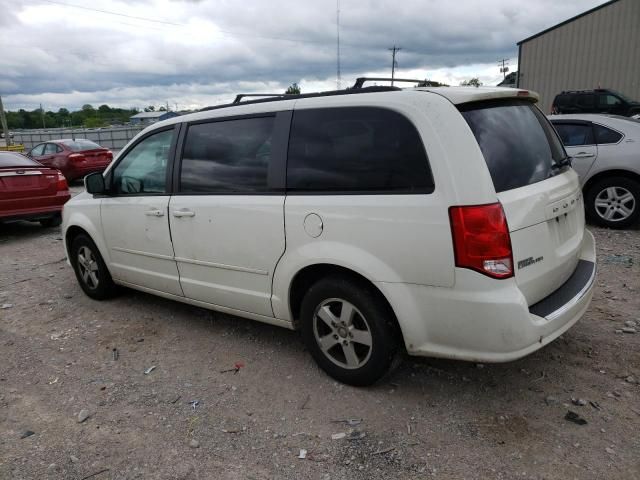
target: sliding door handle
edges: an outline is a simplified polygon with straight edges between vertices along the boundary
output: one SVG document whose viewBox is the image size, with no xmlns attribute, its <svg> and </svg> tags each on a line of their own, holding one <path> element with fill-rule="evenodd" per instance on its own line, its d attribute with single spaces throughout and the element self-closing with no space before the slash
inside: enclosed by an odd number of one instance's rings
<svg viewBox="0 0 640 480">
<path fill-rule="evenodd" d="M 164 211 L 159 209 L 152 209 L 145 211 L 145 215 L 149 216 L 160 217 L 164 216 Z"/>
<path fill-rule="evenodd" d="M 185 217 L 193 217 L 195 216 L 195 212 L 187 209 L 182 209 L 178 210 L 174 210 L 173 212 L 173 216 L 178 218 Z"/>
</svg>

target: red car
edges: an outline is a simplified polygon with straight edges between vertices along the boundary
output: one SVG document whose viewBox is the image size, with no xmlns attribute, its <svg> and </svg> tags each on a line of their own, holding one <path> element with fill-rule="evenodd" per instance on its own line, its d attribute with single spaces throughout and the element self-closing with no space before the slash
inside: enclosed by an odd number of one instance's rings
<svg viewBox="0 0 640 480">
<path fill-rule="evenodd" d="M 0 221 L 21 220 L 39 221 L 45 227 L 58 226 L 61 222 L 61 214 L 63 206 L 70 198 L 70 194 L 66 179 L 59 170 L 47 167 L 23 155 L 17 153 L 0 151 Z"/>
<path fill-rule="evenodd" d="M 90 173 L 104 171 L 114 157 L 110 149 L 104 148 L 93 142 L 85 139 L 61 139 L 39 144 L 32 149 L 28 154 L 28 156 L 47 166 L 51 166 L 60 170 L 69 182 L 82 177 Z"/>
</svg>

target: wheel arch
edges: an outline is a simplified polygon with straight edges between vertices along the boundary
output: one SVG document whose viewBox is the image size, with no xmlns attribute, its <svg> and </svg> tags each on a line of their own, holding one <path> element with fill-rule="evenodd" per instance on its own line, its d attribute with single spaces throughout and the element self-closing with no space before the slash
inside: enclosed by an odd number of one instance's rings
<svg viewBox="0 0 640 480">
<path fill-rule="evenodd" d="M 606 178 L 615 177 L 622 177 L 630 179 L 640 183 L 640 174 L 634 172 L 629 170 L 619 169 L 613 169 L 611 170 L 604 170 L 595 174 L 588 179 L 585 183 L 583 187 L 583 192 L 586 194 L 593 185 L 598 182 Z"/>
<path fill-rule="evenodd" d="M 305 294 L 312 285 L 319 280 L 328 276 L 337 275 L 350 278 L 350 279 L 371 291 L 383 301 L 386 306 L 397 333 L 401 338 L 402 334 L 402 330 L 396 314 L 390 302 L 381 290 L 370 280 L 362 274 L 344 266 L 328 263 L 318 263 L 305 266 L 296 273 L 289 286 L 288 303 L 292 318 L 292 322 L 294 329 L 298 329 L 300 325 L 298 321 L 303 299 Z"/>
</svg>

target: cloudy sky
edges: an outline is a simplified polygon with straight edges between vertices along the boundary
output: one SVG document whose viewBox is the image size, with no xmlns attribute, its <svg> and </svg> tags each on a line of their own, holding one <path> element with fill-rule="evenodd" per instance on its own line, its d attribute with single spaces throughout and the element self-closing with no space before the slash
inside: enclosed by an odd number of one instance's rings
<svg viewBox="0 0 640 480">
<path fill-rule="evenodd" d="M 138 108 L 169 102 L 171 108 L 195 108 L 229 101 L 236 92 L 281 92 L 292 82 L 298 82 L 304 92 L 336 88 L 336 0 L 133 0 L 0 0 L 0 93 L 7 109 L 36 108 L 41 102 L 48 111 L 63 107 L 74 109 L 86 103 Z M 389 76 L 391 57 L 388 47 L 399 45 L 397 77 L 426 78 L 452 84 L 476 75 L 489 86 L 501 80 L 497 60 L 508 57 L 512 71 L 517 65 L 517 41 L 600 4 L 605 0 L 368 0 L 340 0 L 340 32 L 343 87 L 352 83 L 358 75 Z"/>
</svg>

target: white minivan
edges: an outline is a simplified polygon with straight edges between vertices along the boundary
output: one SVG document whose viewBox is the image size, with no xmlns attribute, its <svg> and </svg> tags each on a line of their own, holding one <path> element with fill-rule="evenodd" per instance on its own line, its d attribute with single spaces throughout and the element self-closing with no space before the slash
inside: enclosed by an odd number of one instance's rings
<svg viewBox="0 0 640 480">
<path fill-rule="evenodd" d="M 401 349 L 412 355 L 490 362 L 509 361 L 530 354 L 568 330 L 583 314 L 590 303 L 595 277 L 594 237 L 585 229 L 583 199 L 578 178 L 553 127 L 536 106 L 536 94 L 518 89 L 459 87 L 425 88 L 361 87 L 348 90 L 243 101 L 174 118 L 148 127 L 132 140 L 104 173 L 85 177 L 86 191 L 65 204 L 63 228 L 67 256 L 85 293 L 98 301 L 113 295 L 117 284 L 206 308 L 298 330 L 318 365 L 337 380 L 354 385 L 370 385 L 386 373 Z"/>
</svg>

